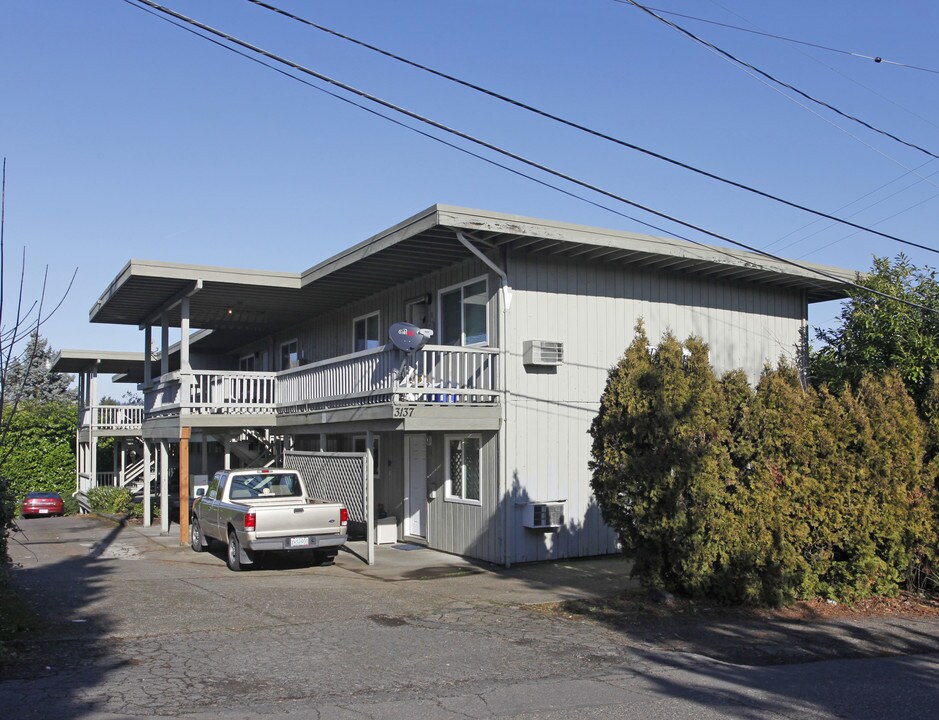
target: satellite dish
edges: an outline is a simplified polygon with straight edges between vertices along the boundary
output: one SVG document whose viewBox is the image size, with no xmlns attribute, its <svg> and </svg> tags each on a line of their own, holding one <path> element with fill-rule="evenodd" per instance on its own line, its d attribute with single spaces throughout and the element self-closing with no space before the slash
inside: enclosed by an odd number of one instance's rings
<svg viewBox="0 0 939 720">
<path fill-rule="evenodd" d="M 392 325 L 389 330 L 389 337 L 394 346 L 406 352 L 412 352 L 420 349 L 433 334 L 432 330 L 419 328 L 415 325 L 403 322 L 399 322 Z"/>
</svg>

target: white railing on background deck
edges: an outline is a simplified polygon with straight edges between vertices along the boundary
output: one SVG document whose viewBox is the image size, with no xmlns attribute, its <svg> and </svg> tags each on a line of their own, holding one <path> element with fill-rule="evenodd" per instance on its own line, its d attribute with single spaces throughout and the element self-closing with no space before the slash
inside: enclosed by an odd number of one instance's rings
<svg viewBox="0 0 939 720">
<path fill-rule="evenodd" d="M 79 420 L 81 427 L 88 427 L 98 430 L 139 430 L 142 424 L 144 415 L 144 406 L 94 405 L 82 408 Z"/>
<path fill-rule="evenodd" d="M 112 486 L 116 484 L 116 476 L 114 472 L 97 472 L 96 474 L 98 487 L 107 486 Z"/>
<path fill-rule="evenodd" d="M 145 412 L 147 417 L 180 414 L 245 414 L 275 412 L 288 414 L 390 402 L 441 404 L 493 404 L 498 402 L 497 367 L 498 351 L 490 348 L 428 346 L 410 355 L 387 344 L 381 347 L 274 373 L 268 372 L 199 371 L 169 373 L 145 392 Z"/>
<path fill-rule="evenodd" d="M 98 406 L 94 407 L 95 427 L 99 429 L 139 429 L 143 420 L 143 405 L 138 406 Z"/>
</svg>

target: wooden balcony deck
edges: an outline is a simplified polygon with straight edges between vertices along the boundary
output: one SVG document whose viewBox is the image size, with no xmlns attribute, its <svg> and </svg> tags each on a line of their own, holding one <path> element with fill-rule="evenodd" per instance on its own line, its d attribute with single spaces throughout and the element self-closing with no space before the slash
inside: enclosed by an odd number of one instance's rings
<svg viewBox="0 0 939 720">
<path fill-rule="evenodd" d="M 488 348 L 428 346 L 410 356 L 388 345 L 279 372 L 195 371 L 167 373 L 146 390 L 143 414 L 146 421 L 183 421 L 191 425 L 233 426 L 255 423 L 290 426 L 308 422 L 311 415 L 318 414 L 318 423 L 348 422 L 354 412 L 360 419 L 395 419 L 403 429 L 420 429 L 424 422 L 433 424 L 434 411 L 442 411 L 455 427 L 464 416 L 473 428 L 489 427 L 500 417 L 501 390 L 497 387 L 499 351 Z"/>
</svg>

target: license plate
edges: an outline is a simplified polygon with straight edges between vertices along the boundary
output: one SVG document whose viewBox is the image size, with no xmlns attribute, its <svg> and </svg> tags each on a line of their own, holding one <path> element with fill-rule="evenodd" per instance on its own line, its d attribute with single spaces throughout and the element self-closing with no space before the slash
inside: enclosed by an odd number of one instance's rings
<svg viewBox="0 0 939 720">
<path fill-rule="evenodd" d="M 38 510 L 39 514 L 48 514 L 50 510 L 46 509 L 40 509 Z"/>
<path fill-rule="evenodd" d="M 289 539 L 289 547 L 293 548 L 306 547 L 310 546 L 310 537 L 293 537 Z"/>
</svg>

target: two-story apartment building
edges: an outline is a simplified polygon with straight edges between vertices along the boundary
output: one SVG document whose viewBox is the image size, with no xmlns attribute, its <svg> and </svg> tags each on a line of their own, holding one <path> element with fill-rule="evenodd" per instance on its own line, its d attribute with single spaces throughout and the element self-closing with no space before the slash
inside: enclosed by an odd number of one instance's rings
<svg viewBox="0 0 939 720">
<path fill-rule="evenodd" d="M 617 552 L 617 538 L 604 522 L 590 491 L 588 427 L 597 410 L 608 371 L 629 344 L 640 317 L 653 340 L 669 329 L 681 339 L 694 334 L 707 341 L 716 370 L 743 368 L 754 381 L 765 364 L 800 353 L 809 303 L 844 297 L 842 282 L 855 274 L 834 268 L 797 267 L 753 254 L 642 235 L 437 205 L 301 273 L 281 273 L 131 260 L 91 308 L 90 321 L 138 325 L 144 351 L 138 365 L 144 405 L 140 430 L 146 458 L 157 456 L 185 479 L 239 460 L 231 448 L 251 437 L 276 455 L 286 448 L 303 451 L 358 451 L 374 439 L 375 502 L 397 519 L 396 537 L 498 564 Z M 388 343 L 388 327 L 402 320 L 435 331 L 427 346 L 409 356 Z M 180 490 L 182 508 L 191 487 L 183 481 Z M 150 349 L 157 339 L 161 351 L 155 360 Z"/>
</svg>

